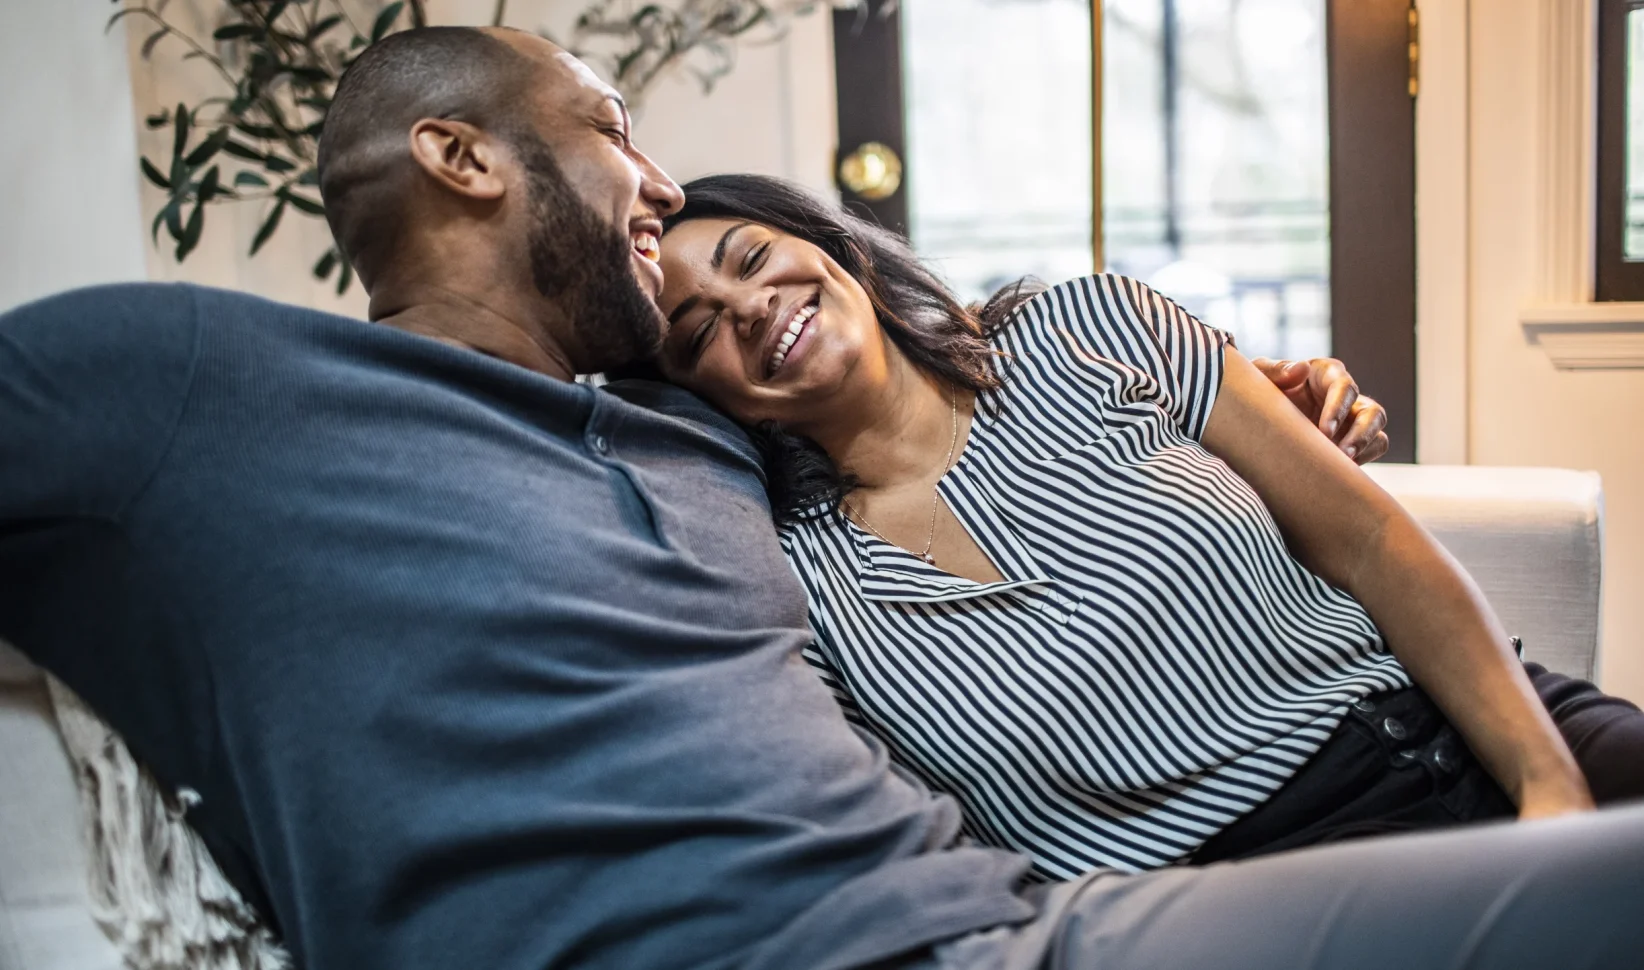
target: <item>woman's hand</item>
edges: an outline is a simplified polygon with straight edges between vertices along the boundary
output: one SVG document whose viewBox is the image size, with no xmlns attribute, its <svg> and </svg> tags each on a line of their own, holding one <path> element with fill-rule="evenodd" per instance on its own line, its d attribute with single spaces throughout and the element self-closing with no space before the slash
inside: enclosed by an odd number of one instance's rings
<svg viewBox="0 0 1644 970">
<path fill-rule="evenodd" d="M 1256 358 L 1249 361 L 1290 400 L 1304 416 L 1350 458 L 1360 465 L 1377 460 L 1386 454 L 1390 443 L 1385 431 L 1387 416 L 1385 408 L 1376 401 L 1360 394 L 1356 383 L 1341 361 L 1333 358 L 1318 358 L 1302 361 Z"/>
</svg>

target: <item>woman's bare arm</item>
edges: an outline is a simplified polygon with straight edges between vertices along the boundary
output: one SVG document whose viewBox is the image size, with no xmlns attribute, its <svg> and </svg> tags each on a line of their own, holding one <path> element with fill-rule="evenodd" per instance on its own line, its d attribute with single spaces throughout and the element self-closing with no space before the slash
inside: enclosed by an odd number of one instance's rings
<svg viewBox="0 0 1644 970">
<path fill-rule="evenodd" d="M 1378 487 L 1306 420 L 1275 386 L 1230 345 L 1225 351 L 1225 376 L 1203 435 L 1203 444 L 1249 482 L 1273 514 L 1295 556 L 1322 578 L 1353 595 L 1368 611 L 1398 659 L 1452 721 L 1487 768 L 1519 806 L 1521 819 L 1591 809 L 1591 798 L 1580 770 L 1529 682 L 1500 624 L 1467 573 L 1388 495 Z"/>
</svg>

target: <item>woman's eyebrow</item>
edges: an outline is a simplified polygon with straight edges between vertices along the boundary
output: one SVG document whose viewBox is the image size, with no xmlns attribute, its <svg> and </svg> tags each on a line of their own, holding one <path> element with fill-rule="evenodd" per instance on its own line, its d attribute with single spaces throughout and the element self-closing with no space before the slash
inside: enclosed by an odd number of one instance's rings
<svg viewBox="0 0 1644 970">
<path fill-rule="evenodd" d="M 727 246 L 732 237 L 740 230 L 753 224 L 750 222 L 744 221 L 736 224 L 727 229 L 718 242 L 712 253 L 711 264 L 716 271 L 722 268 Z"/>
<path fill-rule="evenodd" d="M 671 330 L 681 319 L 701 302 L 701 297 L 693 295 L 686 298 L 669 314 L 668 319 Z"/>
</svg>

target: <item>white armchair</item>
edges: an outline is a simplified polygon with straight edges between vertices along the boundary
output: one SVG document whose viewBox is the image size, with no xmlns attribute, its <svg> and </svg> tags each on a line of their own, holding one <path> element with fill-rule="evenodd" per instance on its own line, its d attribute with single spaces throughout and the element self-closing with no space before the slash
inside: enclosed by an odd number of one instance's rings
<svg viewBox="0 0 1644 970">
<path fill-rule="evenodd" d="M 1573 676 L 1592 677 L 1597 661 L 1602 537 L 1602 494 L 1596 473 L 1543 469 L 1387 465 L 1369 469 L 1374 478 L 1407 506 L 1473 574 L 1511 632 L 1525 639 L 1526 657 Z M 87 904 L 86 854 L 80 843 L 75 790 L 41 673 L 7 645 L 0 643 L 0 970 L 118 970 L 122 959 L 93 923 Z"/>
</svg>

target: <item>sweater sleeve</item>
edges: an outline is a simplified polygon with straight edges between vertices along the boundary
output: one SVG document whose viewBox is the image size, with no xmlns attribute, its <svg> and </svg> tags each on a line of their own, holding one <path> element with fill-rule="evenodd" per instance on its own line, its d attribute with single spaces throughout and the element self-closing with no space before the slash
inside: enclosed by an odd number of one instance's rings
<svg viewBox="0 0 1644 970">
<path fill-rule="evenodd" d="M 184 408 L 194 369 L 198 328 L 192 292 L 186 287 L 137 284 L 82 289 L 28 304 L 0 316 L 0 526 L 71 517 L 117 517 L 157 469 Z"/>
</svg>

